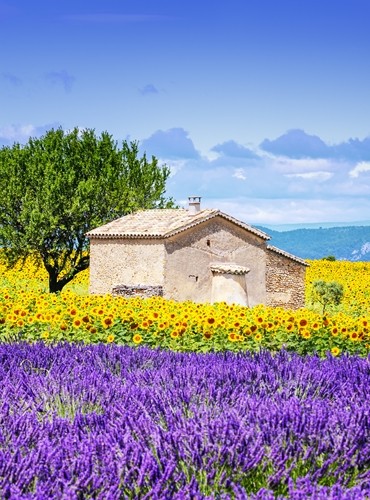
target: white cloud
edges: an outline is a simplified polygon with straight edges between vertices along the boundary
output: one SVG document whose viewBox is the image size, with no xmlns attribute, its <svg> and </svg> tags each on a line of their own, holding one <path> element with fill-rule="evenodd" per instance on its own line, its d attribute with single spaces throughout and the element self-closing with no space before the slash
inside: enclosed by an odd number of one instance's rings
<svg viewBox="0 0 370 500">
<path fill-rule="evenodd" d="M 245 170 L 242 168 L 238 168 L 236 169 L 235 169 L 233 174 L 232 177 L 234 177 L 238 179 L 243 180 L 243 181 L 247 179 L 247 176 L 245 174 Z"/>
<path fill-rule="evenodd" d="M 46 133 L 49 130 L 53 128 L 55 129 L 60 127 L 60 124 L 56 122 L 44 125 L 38 126 L 31 124 L 11 124 L 0 128 L 0 145 L 10 145 L 13 143 L 17 143 L 24 144 L 28 141 L 30 137 L 39 137 Z"/>
<path fill-rule="evenodd" d="M 334 165 L 332 161 L 327 159 L 313 159 L 309 158 L 305 159 L 292 159 L 281 157 L 272 157 L 271 160 L 273 165 L 276 170 L 282 173 L 293 174 L 305 172 L 324 171 L 328 171 L 332 170 Z"/>
<path fill-rule="evenodd" d="M 319 171 L 317 172 L 307 172 L 303 173 L 285 174 L 285 177 L 292 178 L 300 178 L 306 180 L 311 180 L 320 182 L 324 182 L 329 180 L 329 179 L 333 177 L 333 172 Z"/>
<path fill-rule="evenodd" d="M 28 140 L 29 136 L 35 135 L 37 130 L 35 126 L 31 124 L 26 124 L 24 125 L 10 125 L 0 128 L 0 137 L 9 141 L 15 142 L 24 140 Z"/>
<path fill-rule="evenodd" d="M 240 220 L 253 225 L 261 225 L 298 224 L 326 222 L 349 223 L 356 221 L 367 220 L 370 209 L 370 201 L 368 197 L 354 199 L 312 199 L 303 201 L 299 199 L 268 199 L 260 198 L 252 199 L 240 197 L 235 199 L 227 198 L 213 198 L 209 199 L 203 196 L 202 203 L 203 208 L 217 208 L 224 212 L 229 214 Z"/>
<path fill-rule="evenodd" d="M 169 168 L 171 173 L 170 174 L 171 177 L 177 174 L 180 170 L 184 168 L 187 162 L 186 160 L 177 160 L 161 158 L 160 157 L 159 162 L 161 166 L 165 165 Z"/>
<path fill-rule="evenodd" d="M 349 172 L 349 176 L 353 178 L 356 178 L 362 173 L 370 171 L 370 162 L 358 162 L 355 167 Z"/>
<path fill-rule="evenodd" d="M 173 157 L 167 164 L 173 164 L 173 174 L 169 180 L 167 193 L 176 200 L 184 200 L 188 195 L 195 194 L 202 197 L 202 206 L 210 208 L 217 208 L 247 223 L 264 225 L 271 224 L 304 224 L 321 222 L 344 223 L 370 220 L 370 176 L 365 174 L 370 171 L 370 161 L 361 161 L 342 156 L 299 158 L 276 156 L 271 152 L 261 151 L 257 152 L 256 157 L 242 157 L 232 153 L 241 149 L 232 141 L 220 144 L 209 151 L 220 154 L 216 159 L 203 155 L 191 155 L 175 141 L 174 150 L 182 154 L 159 155 L 166 158 Z M 191 141 L 191 151 L 197 150 L 188 133 L 180 129 L 183 133 L 177 134 Z M 169 144 L 164 140 L 163 151 L 168 151 Z"/>
</svg>

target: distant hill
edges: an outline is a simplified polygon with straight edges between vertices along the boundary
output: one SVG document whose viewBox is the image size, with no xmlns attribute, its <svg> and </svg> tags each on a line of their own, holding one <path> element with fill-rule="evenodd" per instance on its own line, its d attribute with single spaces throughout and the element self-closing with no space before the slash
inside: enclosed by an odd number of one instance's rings
<svg viewBox="0 0 370 500">
<path fill-rule="evenodd" d="M 309 229 L 305 228 L 286 231 L 277 231 L 261 226 L 255 226 L 265 232 L 271 237 L 270 244 L 304 259 L 319 259 L 332 255 L 338 260 L 361 261 L 370 261 L 370 226 L 357 226 L 337 227 Z"/>
<path fill-rule="evenodd" d="M 303 223 L 276 224 L 268 224 L 263 227 L 269 228 L 275 231 L 283 232 L 290 231 L 297 229 L 314 229 L 339 227 L 366 226 L 370 226 L 370 220 L 361 220 L 363 221 L 340 222 L 329 222 Z"/>
</svg>

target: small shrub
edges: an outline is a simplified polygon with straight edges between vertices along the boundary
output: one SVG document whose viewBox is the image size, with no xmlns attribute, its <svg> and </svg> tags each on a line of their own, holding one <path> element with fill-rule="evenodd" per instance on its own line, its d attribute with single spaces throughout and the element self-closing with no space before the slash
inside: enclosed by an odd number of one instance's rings
<svg viewBox="0 0 370 500">
<path fill-rule="evenodd" d="M 338 306 L 341 302 L 343 297 L 343 285 L 337 282 L 326 282 L 322 280 L 315 280 L 312 285 L 312 301 L 320 303 L 322 306 L 322 312 L 324 315 L 327 306 L 332 305 Z"/>
</svg>

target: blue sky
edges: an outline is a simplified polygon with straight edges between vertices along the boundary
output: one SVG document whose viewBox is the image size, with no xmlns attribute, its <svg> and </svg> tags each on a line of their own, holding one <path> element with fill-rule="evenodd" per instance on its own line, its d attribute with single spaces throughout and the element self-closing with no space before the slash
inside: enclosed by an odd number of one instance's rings
<svg viewBox="0 0 370 500">
<path fill-rule="evenodd" d="M 155 155 L 172 169 L 167 192 L 184 206 L 188 195 L 201 195 L 204 206 L 218 208 L 251 224 L 273 224 L 370 221 L 370 56 L 370 0 L 186 0 L 69 0 L 57 1 L 0 0 L 0 145 L 26 142 L 30 136 L 39 136 L 52 127 L 86 127 L 109 132 L 118 140 L 137 140 L 149 156 Z"/>
</svg>

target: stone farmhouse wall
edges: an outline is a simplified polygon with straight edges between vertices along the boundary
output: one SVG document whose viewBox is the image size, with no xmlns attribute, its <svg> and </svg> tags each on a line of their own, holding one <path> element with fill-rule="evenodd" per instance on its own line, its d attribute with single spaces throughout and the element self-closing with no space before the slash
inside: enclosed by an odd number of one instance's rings
<svg viewBox="0 0 370 500">
<path fill-rule="evenodd" d="M 90 293 L 99 294 L 103 294 L 112 293 L 113 288 L 119 285 L 132 286 L 136 287 L 140 285 L 163 286 L 164 278 L 163 274 L 165 253 L 163 242 L 158 240 L 130 239 L 98 239 L 96 238 L 91 240 L 90 251 Z"/>
<path fill-rule="evenodd" d="M 267 249 L 266 287 L 266 305 L 277 307 L 278 306 L 286 308 L 297 309 L 305 306 L 305 275 L 306 267 L 300 263 L 284 256 L 274 251 Z"/>
<path fill-rule="evenodd" d="M 265 302 L 266 294 L 265 282 L 266 256 L 265 240 L 260 237 L 237 226 L 221 217 L 217 217 L 190 230 L 184 231 L 165 241 L 166 254 L 164 276 L 164 296 L 180 301 L 191 300 L 197 302 L 212 302 L 212 284 L 213 276 L 210 265 L 212 263 L 219 263 L 232 262 L 250 269 L 247 275 L 242 277 L 246 280 L 246 285 L 248 297 L 248 305 L 251 306 Z"/>
</svg>

